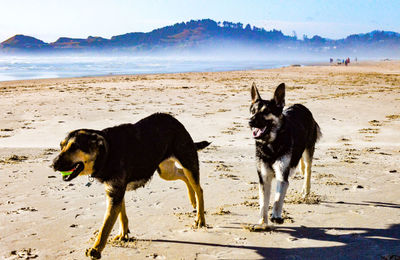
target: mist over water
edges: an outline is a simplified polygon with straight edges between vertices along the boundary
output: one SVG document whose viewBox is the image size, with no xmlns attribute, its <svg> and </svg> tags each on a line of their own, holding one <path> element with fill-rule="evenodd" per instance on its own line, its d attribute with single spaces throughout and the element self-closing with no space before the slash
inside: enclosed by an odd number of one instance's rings
<svg viewBox="0 0 400 260">
<path fill-rule="evenodd" d="M 137 74 L 164 73 L 191 72 L 206 72 L 240 70 L 248 70 L 273 68 L 285 66 L 293 64 L 303 64 L 309 62 L 314 62 L 327 61 L 327 58 L 322 59 L 301 57 L 282 57 L 282 55 L 272 54 L 257 54 L 257 52 L 248 53 L 237 50 L 238 51 L 227 53 L 217 52 L 211 53 L 200 52 L 192 53 L 161 53 L 149 55 L 135 55 L 123 53 L 111 54 L 80 53 L 56 54 L 24 55 L 0 55 L 0 81 L 31 79 L 76 77 L 114 75 Z"/>
</svg>

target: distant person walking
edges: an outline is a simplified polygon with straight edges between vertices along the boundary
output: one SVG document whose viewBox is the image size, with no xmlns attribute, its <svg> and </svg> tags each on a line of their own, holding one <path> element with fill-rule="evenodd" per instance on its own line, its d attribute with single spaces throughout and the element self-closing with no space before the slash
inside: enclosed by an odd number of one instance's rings
<svg viewBox="0 0 400 260">
<path fill-rule="evenodd" d="M 350 58 L 348 57 L 345 61 L 345 65 L 347 66 L 350 62 Z"/>
</svg>

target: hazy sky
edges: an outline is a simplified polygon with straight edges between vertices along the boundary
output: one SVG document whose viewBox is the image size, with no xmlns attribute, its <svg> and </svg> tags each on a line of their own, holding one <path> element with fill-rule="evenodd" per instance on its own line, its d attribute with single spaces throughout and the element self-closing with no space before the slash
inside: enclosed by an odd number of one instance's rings
<svg viewBox="0 0 400 260">
<path fill-rule="evenodd" d="M 267 29 L 277 29 L 288 35 L 293 35 L 294 30 L 300 39 L 305 34 L 310 37 L 316 34 L 327 38 L 338 39 L 354 33 L 365 33 L 376 29 L 400 32 L 400 0 L 391 1 L 385 0 L 378 1 L 366 0 L 309 0 L 305 1 L 297 0 L 260 0 L 250 1 L 224 0 L 220 1 L 216 0 L 108 0 L 0 0 L 0 43 L 16 34 L 23 34 L 33 36 L 47 42 L 56 41 L 58 37 L 74 37 L 85 38 L 89 36 L 99 36 L 107 38 L 129 32 L 146 32 L 178 22 L 208 18 L 218 21 L 226 21 L 247 23 Z"/>
</svg>

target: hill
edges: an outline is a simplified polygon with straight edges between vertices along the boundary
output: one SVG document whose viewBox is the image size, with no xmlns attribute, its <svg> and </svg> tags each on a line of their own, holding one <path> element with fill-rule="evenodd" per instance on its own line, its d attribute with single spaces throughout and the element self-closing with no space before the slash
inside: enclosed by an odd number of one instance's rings
<svg viewBox="0 0 400 260">
<path fill-rule="evenodd" d="M 170 49 L 188 50 L 212 48 L 243 47 L 255 47 L 265 49 L 272 48 L 291 51 L 328 52 L 349 51 L 353 53 L 366 50 L 379 52 L 391 50 L 394 54 L 400 54 L 400 34 L 395 32 L 381 31 L 374 31 L 367 33 L 351 35 L 343 39 L 333 40 L 316 35 L 311 38 L 305 37 L 301 40 L 294 36 L 288 36 L 276 29 L 268 31 L 263 28 L 258 28 L 249 24 L 245 26 L 241 23 L 223 22 L 217 22 L 207 19 L 179 23 L 154 30 L 146 33 L 140 32 L 135 32 L 114 36 L 109 39 L 91 36 L 85 39 L 62 37 L 52 43 L 47 43 L 29 36 L 16 35 L 0 44 L 0 48 L 4 51 L 22 51 L 29 52 L 74 50 L 79 51 L 127 51 L 131 52 L 152 51 Z"/>
<path fill-rule="evenodd" d="M 16 35 L 12 37 L 1 43 L 1 47 L 4 48 L 28 49 L 34 49 L 32 50 L 48 48 L 49 46 L 50 45 L 40 40 L 30 36 L 20 35 Z"/>
</svg>

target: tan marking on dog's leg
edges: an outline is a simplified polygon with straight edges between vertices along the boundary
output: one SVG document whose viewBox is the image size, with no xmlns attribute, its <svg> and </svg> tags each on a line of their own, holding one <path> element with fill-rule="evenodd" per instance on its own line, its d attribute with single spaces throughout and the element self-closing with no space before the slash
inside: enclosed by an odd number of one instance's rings
<svg viewBox="0 0 400 260">
<path fill-rule="evenodd" d="M 303 157 L 304 157 L 304 153 L 303 156 L 300 160 L 300 170 L 302 175 L 305 176 L 305 165 Z"/>
<path fill-rule="evenodd" d="M 93 249 L 94 249 L 100 253 L 104 248 L 107 242 L 108 237 L 112 229 L 121 210 L 122 203 L 121 203 L 117 205 L 112 205 L 111 198 L 107 196 L 107 209 L 105 215 L 103 224 L 100 230 L 96 240 L 92 248 Z"/>
<path fill-rule="evenodd" d="M 195 193 L 193 189 L 185 175 L 182 168 L 178 168 L 175 164 L 176 162 L 180 164 L 175 158 L 170 158 L 166 160 L 159 164 L 160 172 L 160 176 L 162 179 L 170 181 L 171 180 L 177 180 L 179 179 L 185 182 L 188 192 L 188 196 L 193 208 L 196 208 L 196 202 Z"/>
<path fill-rule="evenodd" d="M 118 216 L 120 227 L 119 234 L 116 236 L 115 236 L 113 240 L 128 240 L 129 238 L 129 234 L 128 236 L 129 231 L 128 224 L 128 219 L 126 213 L 125 203 L 124 198 L 121 204 L 121 210 Z"/>
<path fill-rule="evenodd" d="M 204 204 L 203 191 L 199 183 L 196 182 L 191 171 L 183 167 L 183 171 L 194 191 L 195 191 L 196 197 L 197 214 L 196 219 L 194 225 L 195 228 L 200 227 L 202 227 L 206 225 L 204 213 Z"/>
<path fill-rule="evenodd" d="M 306 150 L 303 154 L 303 158 L 305 166 L 305 172 L 304 170 L 305 175 L 303 187 L 302 191 L 303 195 L 303 197 L 307 197 L 310 193 L 311 183 L 311 171 L 312 159 L 309 155 L 308 151 Z"/>
<path fill-rule="evenodd" d="M 192 187 L 187 178 L 186 177 L 182 179 L 186 184 L 189 199 L 193 208 L 196 209 L 197 204 L 196 199 L 195 192 Z"/>
</svg>

